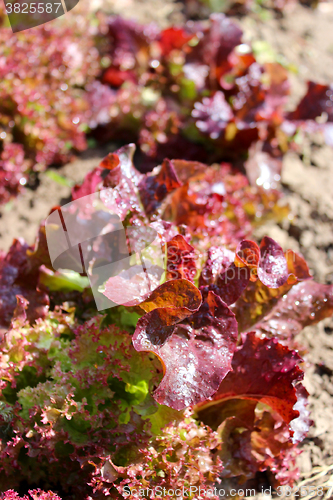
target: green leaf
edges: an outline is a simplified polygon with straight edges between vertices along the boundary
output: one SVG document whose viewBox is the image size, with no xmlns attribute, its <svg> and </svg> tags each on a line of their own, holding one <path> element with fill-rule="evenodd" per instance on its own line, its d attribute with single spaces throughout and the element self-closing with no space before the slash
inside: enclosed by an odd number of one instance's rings
<svg viewBox="0 0 333 500">
<path fill-rule="evenodd" d="M 49 178 L 54 181 L 60 185 L 68 187 L 72 187 L 74 184 L 75 183 L 71 180 L 59 174 L 53 170 L 48 170 L 45 175 Z"/>
<path fill-rule="evenodd" d="M 84 289 L 90 286 L 89 280 L 87 277 L 83 277 L 78 273 L 74 271 L 68 270 L 62 270 L 54 272 L 49 270 L 45 271 L 41 271 L 40 276 L 40 283 L 46 287 L 51 291 L 76 291 L 83 292 Z"/>
<path fill-rule="evenodd" d="M 277 62 L 277 56 L 275 52 L 269 43 L 265 41 L 262 40 L 252 41 L 252 46 L 253 52 L 258 63 L 261 64 Z"/>
<path fill-rule="evenodd" d="M 176 423 L 181 421 L 184 417 L 184 412 L 175 410 L 165 405 L 161 405 L 157 403 L 158 407 L 156 412 L 148 417 L 147 419 L 151 424 L 151 429 L 152 434 L 157 436 L 160 435 L 163 428 L 172 423 Z"/>
<path fill-rule="evenodd" d="M 126 392 L 130 393 L 130 394 L 134 395 L 136 403 L 142 403 L 148 394 L 149 390 L 148 384 L 146 380 L 142 380 L 134 384 L 127 383 L 125 388 Z"/>
<path fill-rule="evenodd" d="M 195 82 L 192 80 L 188 80 L 190 79 L 183 78 L 181 81 L 180 95 L 182 99 L 186 99 L 195 100 L 197 96 L 197 92 Z"/>
</svg>

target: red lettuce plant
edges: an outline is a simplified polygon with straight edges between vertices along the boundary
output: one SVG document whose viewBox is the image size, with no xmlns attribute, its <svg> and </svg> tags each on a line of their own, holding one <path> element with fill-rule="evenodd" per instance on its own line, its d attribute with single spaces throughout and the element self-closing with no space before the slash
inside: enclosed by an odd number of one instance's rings
<svg viewBox="0 0 333 500">
<path fill-rule="evenodd" d="M 90 112 L 84 88 L 96 77 L 99 67 L 98 51 L 94 46 L 93 30 L 89 21 L 80 16 L 72 18 L 71 22 L 61 20 L 19 33 L 13 34 L 10 27 L 6 25 L 6 16 L 1 5 L 0 10 L 0 55 L 1 59 L 0 72 L 1 83 L 0 97 L 1 101 L 0 114 L 0 203 L 4 203 L 12 196 L 17 194 L 20 189 L 27 181 L 26 174 L 32 169 L 36 171 L 41 170 L 53 163 L 60 163 L 68 160 L 73 149 L 79 151 L 86 147 L 85 133 Z"/>
<path fill-rule="evenodd" d="M 212 14 L 209 21 L 201 22 L 188 21 L 183 27 L 172 27 L 162 30 L 153 25 L 144 26 L 118 17 L 106 19 L 104 29 L 105 37 L 101 51 L 104 70 L 100 83 L 95 81 L 95 90 L 91 94 L 94 117 L 90 124 L 92 128 L 99 125 L 96 136 L 126 141 L 130 139 L 139 144 L 140 155 L 138 159 L 140 169 L 147 170 L 167 156 L 207 162 L 219 161 L 230 161 L 246 170 L 252 184 L 257 183 L 266 187 L 276 186 L 279 179 L 283 154 L 291 147 L 297 147 L 292 140 L 299 128 L 309 127 L 325 129 L 325 138 L 330 142 L 331 128 L 315 120 L 327 113 L 329 123 L 332 111 L 329 88 L 311 83 L 307 94 L 294 112 L 288 113 L 285 108 L 289 92 L 288 71 L 278 63 L 259 64 L 249 45 L 242 43 L 242 30 L 223 14 Z"/>
<path fill-rule="evenodd" d="M 150 170 L 167 156 L 207 162 L 231 161 L 241 169 L 245 169 L 252 184 L 275 187 L 279 181 L 283 155 L 289 147 L 296 147 L 292 140 L 298 130 L 323 129 L 327 142 L 332 143 L 331 112 L 331 88 L 310 83 L 308 93 L 293 113 L 284 111 L 289 92 L 288 71 L 277 63 L 258 64 L 250 46 L 242 43 L 242 31 L 237 25 L 222 14 L 213 14 L 208 22 L 189 22 L 181 27 L 172 27 L 162 30 L 153 25 L 142 25 L 119 18 L 100 18 L 98 30 L 80 16 L 73 17 L 70 25 L 61 20 L 16 34 L 4 25 L 4 15 L 1 10 L 1 61 L 0 72 L 3 82 L 0 93 L 2 104 L 0 110 L 0 204 L 9 200 L 27 181 L 27 173 L 32 169 L 38 171 L 51 164 L 67 161 L 74 150 L 79 151 L 86 147 L 86 131 L 97 128 L 95 135 L 98 139 L 128 143 L 130 139 L 139 144 L 138 167 L 143 171 Z"/>
<path fill-rule="evenodd" d="M 29 495 L 24 495 L 23 497 L 19 496 L 19 494 L 13 490 L 9 490 L 2 495 L 1 496 L 1 500 L 61 500 L 59 496 L 56 494 L 50 491 L 46 492 L 39 489 L 35 490 L 29 490 Z"/>
<path fill-rule="evenodd" d="M 0 277 L 2 330 L 0 365 L 1 392 L 0 403 L 0 484 L 5 493 L 3 499 L 20 498 L 16 491 L 38 498 L 70 498 L 74 499 L 135 498 L 141 492 L 150 498 L 158 498 L 164 490 L 168 498 L 194 496 L 200 490 L 202 498 L 219 498 L 225 477 L 258 486 L 258 473 L 264 473 L 272 486 L 291 484 L 298 478 L 295 460 L 298 453 L 297 445 L 305 436 L 311 423 L 306 406 L 307 393 L 302 385 L 303 367 L 295 336 L 303 327 L 333 314 L 333 286 L 314 283 L 303 258 L 291 251 L 286 252 L 271 238 L 265 236 L 260 245 L 250 239 L 251 227 L 273 212 L 279 202 L 277 193 L 260 187 L 252 188 L 242 174 L 236 173 L 226 164 L 207 165 L 186 160 L 166 160 L 150 174 L 141 174 L 132 163 L 134 147 L 130 145 L 106 157 L 73 192 L 73 200 L 98 191 L 104 209 L 119 216 L 125 227 L 132 227 L 138 239 L 142 230 L 155 229 L 164 255 L 164 273 L 150 282 L 150 290 L 143 292 L 135 273 L 123 272 L 106 280 L 103 294 L 120 305 L 101 313 L 97 312 L 85 278 L 74 272 L 52 271 L 43 225 L 33 249 L 16 240 L 7 255 L 1 255 Z M 111 250 L 97 236 L 89 268 Z M 76 218 L 78 230 L 85 225 L 93 207 L 87 203 Z"/>
<path fill-rule="evenodd" d="M 186 0 L 185 3 L 186 9 L 186 13 L 189 18 L 198 18 L 205 17 L 212 12 L 223 12 L 230 15 L 241 14 L 245 14 L 249 12 L 263 13 L 265 9 L 273 9 L 279 12 L 281 12 L 297 3 L 297 0 Z M 300 3 L 310 5 L 306 0 L 300 0 Z"/>
</svg>

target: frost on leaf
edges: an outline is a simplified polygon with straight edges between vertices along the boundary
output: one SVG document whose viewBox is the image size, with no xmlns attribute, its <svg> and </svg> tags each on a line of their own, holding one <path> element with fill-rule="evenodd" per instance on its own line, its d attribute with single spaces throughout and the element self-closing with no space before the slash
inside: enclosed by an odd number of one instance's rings
<svg viewBox="0 0 333 500">
<path fill-rule="evenodd" d="M 166 270 L 167 268 L 166 278 L 171 280 L 183 278 L 193 282 L 196 274 L 196 257 L 194 252 L 195 250 L 193 246 L 188 243 L 182 235 L 177 235 L 167 242 L 167 257 Z"/>
<path fill-rule="evenodd" d="M 163 366 L 164 376 L 160 384 L 154 393 L 154 398 L 158 402 L 179 410 L 205 400 L 214 394 L 222 380 L 231 368 L 231 360 L 236 347 L 237 333 L 237 324 L 234 315 L 225 303 L 210 291 L 205 301 L 201 306 L 198 312 L 178 322 L 174 322 L 173 326 L 165 325 L 160 317 L 156 318 L 157 309 L 141 318 L 138 322 L 133 339 L 134 348 L 141 351 L 149 351 L 155 353 L 161 361 Z M 150 317 L 154 313 L 154 322 Z"/>
<path fill-rule="evenodd" d="M 258 401 L 269 406 L 279 413 L 283 419 L 288 423 L 300 414 L 293 408 L 297 401 L 296 391 L 294 384 L 303 378 L 303 373 L 298 365 L 301 359 L 297 353 L 280 344 L 274 339 L 261 339 L 255 336 L 254 331 L 246 334 L 244 343 L 237 349 L 232 362 L 232 370 L 222 382 L 218 390 L 205 410 L 205 404 L 198 405 L 202 417 L 205 411 L 212 416 L 217 417 L 217 413 L 229 399 L 242 399 Z"/>
<path fill-rule="evenodd" d="M 201 303 L 201 295 L 198 289 L 190 282 L 183 279 L 179 279 L 166 282 L 153 291 L 151 295 L 139 305 L 147 314 L 139 319 L 133 339 L 133 345 L 138 350 L 149 350 L 152 345 L 163 346 L 175 329 L 175 325 L 187 317 L 191 316 L 199 307 Z"/>
<path fill-rule="evenodd" d="M 261 283 L 259 286 L 263 285 L 273 289 L 281 287 L 287 280 L 289 275 L 287 261 L 282 249 L 275 241 L 266 236 L 262 241 L 259 248 L 256 242 L 249 240 L 244 240 L 240 241 L 237 247 L 233 262 L 227 267 L 221 267 L 220 273 L 216 274 L 215 282 L 203 289 L 203 291 L 212 290 L 218 295 L 229 305 L 235 303 L 246 291 L 250 282 L 256 282 L 258 276 Z"/>
<path fill-rule="evenodd" d="M 283 296 L 294 286 L 298 283 L 309 280 L 311 278 L 308 267 L 303 257 L 290 250 L 286 252 L 283 260 L 279 249 L 278 252 L 278 262 L 282 262 L 282 269 L 284 274 L 285 262 L 287 266 L 287 279 L 282 286 L 277 287 L 269 287 L 260 280 L 249 283 L 246 289 L 236 302 L 234 307 L 234 311 L 236 315 L 239 327 L 239 331 L 245 331 L 251 329 L 253 325 L 267 315 Z M 269 274 L 267 278 L 263 270 L 262 274 L 264 281 L 268 278 L 269 282 L 273 279 Z M 265 260 L 269 257 L 266 253 Z M 273 248 L 277 245 L 279 247 L 275 242 Z"/>
<path fill-rule="evenodd" d="M 252 332 L 243 337 L 243 344 L 237 348 L 232 361 L 232 370 L 222 381 L 218 390 L 210 400 L 197 405 L 196 410 L 200 419 L 220 433 L 221 439 L 220 456 L 225 467 L 222 473 L 222 477 L 240 476 L 243 480 L 253 477 L 257 471 L 271 469 L 276 484 L 291 483 L 297 476 L 297 472 L 292 465 L 295 461 L 296 451 L 293 445 L 303 439 L 311 424 L 306 406 L 307 393 L 300 383 L 303 373 L 298 365 L 301 360 L 297 353 L 280 344 L 274 339 L 260 339 Z"/>
<path fill-rule="evenodd" d="M 227 102 L 223 93 L 221 92 L 217 92 L 212 98 L 204 97 L 202 102 L 195 102 L 192 114 L 193 118 L 195 118 L 197 127 L 202 133 L 207 134 L 213 139 L 217 139 L 224 130 L 228 124 L 233 118 L 233 113 L 231 108 Z"/>
<path fill-rule="evenodd" d="M 315 324 L 325 318 L 330 317 L 333 313 L 333 285 L 319 284 L 312 280 L 308 280 L 295 285 L 286 295 L 285 293 L 267 315 L 251 328 L 259 333 L 270 337 L 274 336 L 284 342 L 287 342 L 293 345 L 295 337 L 306 326 Z"/>
<path fill-rule="evenodd" d="M 288 268 L 286 259 L 282 248 L 272 239 L 268 237 L 265 237 L 260 244 L 260 259 L 258 269 L 258 277 L 263 284 L 271 288 L 278 288 L 286 282 L 288 278 Z"/>
<path fill-rule="evenodd" d="M 166 159 L 156 175 L 145 176 L 145 178 L 139 183 L 139 191 L 141 200 L 145 208 L 146 213 L 149 215 L 153 214 L 157 210 L 168 193 L 181 186 L 181 184 L 174 169 L 171 161 Z"/>
</svg>

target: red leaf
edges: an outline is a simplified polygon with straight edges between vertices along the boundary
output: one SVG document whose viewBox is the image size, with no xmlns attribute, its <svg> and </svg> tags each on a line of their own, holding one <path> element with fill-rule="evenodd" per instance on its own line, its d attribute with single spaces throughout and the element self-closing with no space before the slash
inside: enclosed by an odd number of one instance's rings
<svg viewBox="0 0 333 500">
<path fill-rule="evenodd" d="M 2 143 L 2 150 L 0 154 L 0 204 L 8 202 L 12 196 L 16 196 L 22 189 L 22 185 L 26 184 L 26 178 L 24 173 L 29 166 L 29 160 L 25 159 L 24 147 L 20 144 L 4 142 L 6 143 Z"/>
<path fill-rule="evenodd" d="M 137 187 L 142 177 L 142 175 L 135 168 L 133 164 L 133 157 L 135 150 L 135 144 L 130 144 L 119 149 L 116 153 L 111 155 L 102 161 L 102 165 L 106 165 L 110 172 L 105 178 L 103 183 L 104 187 L 110 187 L 113 189 L 104 189 L 101 194 L 101 199 L 107 208 L 124 220 L 128 211 L 140 214 L 142 211 L 139 200 Z"/>
<path fill-rule="evenodd" d="M 87 174 L 84 179 L 83 183 L 80 185 L 75 185 L 72 189 L 72 199 L 75 200 L 93 193 L 97 191 L 97 187 L 102 181 L 102 177 L 101 175 L 103 171 L 102 167 L 98 166 Z"/>
<path fill-rule="evenodd" d="M 300 121 L 309 120 L 313 120 L 322 115 L 323 112 L 327 113 L 328 117 L 328 121 L 333 121 L 333 108 L 332 104 L 333 100 L 333 90 L 332 85 L 322 85 L 309 80 L 308 85 L 307 93 L 299 103 L 296 109 L 287 116 L 288 120 L 295 120 Z"/>
<path fill-rule="evenodd" d="M 176 279 L 178 280 L 167 281 L 152 292 L 152 294 L 144 301 L 139 306 L 147 312 L 149 312 L 157 308 L 173 307 L 176 308 L 186 308 L 192 312 L 197 310 L 201 303 L 201 295 L 198 289 L 191 283 L 187 280 L 183 279 Z"/>
<path fill-rule="evenodd" d="M 235 260 L 223 273 L 218 274 L 214 284 L 209 285 L 208 289 L 214 291 L 226 303 L 230 305 L 237 301 L 247 287 L 250 280 L 255 281 L 257 273 L 262 283 L 271 288 L 277 288 L 283 285 L 289 277 L 287 262 L 282 249 L 275 241 L 266 236 L 261 242 L 260 249 L 256 243 L 250 240 L 243 240 L 237 245 Z"/>
<path fill-rule="evenodd" d="M 235 352 L 232 363 L 232 370 L 222 382 L 211 402 L 198 404 L 199 416 L 209 425 L 209 421 L 214 418 L 218 419 L 218 415 L 229 399 L 243 399 L 256 401 L 267 405 L 280 414 L 284 421 L 288 424 L 299 416 L 299 411 L 294 409 L 297 399 L 295 384 L 303 378 L 303 373 L 298 365 L 301 359 L 297 353 L 278 343 L 276 339 L 258 338 L 253 331 L 246 335 L 244 343 Z"/>
<path fill-rule="evenodd" d="M 305 327 L 317 323 L 326 317 L 330 317 L 333 313 L 333 285 L 320 284 L 311 280 L 307 280 L 293 286 L 291 290 L 279 300 L 275 306 L 261 321 L 254 325 L 253 329 L 270 337 L 275 336 L 285 341 L 292 341 L 297 334 Z"/>
<path fill-rule="evenodd" d="M 100 162 L 99 166 L 87 175 L 81 186 L 76 185 L 72 191 L 72 196 L 74 200 L 102 190 L 101 199 L 107 208 L 117 215 L 123 220 L 129 210 L 135 213 L 142 212 L 139 200 L 138 191 L 137 187 L 143 176 L 136 169 L 133 164 L 133 157 L 135 150 L 135 144 L 129 144 L 108 155 Z M 104 176 L 105 172 L 108 175 Z"/>
<path fill-rule="evenodd" d="M 184 45 L 194 37 L 194 34 L 187 33 L 183 28 L 170 27 L 162 31 L 160 35 L 159 42 L 163 56 L 168 56 L 172 50 L 179 49 L 183 48 Z"/>
<path fill-rule="evenodd" d="M 243 483 L 247 480 L 253 480 L 260 471 L 269 474 L 270 482 L 274 488 L 285 484 L 292 485 L 299 476 L 296 466 L 296 458 L 299 452 L 294 444 L 290 442 L 290 431 L 287 424 L 276 413 L 265 410 L 254 409 L 255 403 L 248 401 L 242 401 L 244 406 L 242 415 L 238 418 L 239 405 L 235 404 L 228 409 L 229 415 L 233 414 L 237 416 L 228 416 L 223 422 L 218 429 L 222 443 L 219 452 L 219 456 L 223 464 L 223 470 L 220 478 L 238 478 L 238 483 Z"/>
<path fill-rule="evenodd" d="M 197 161 L 190 161 L 177 159 L 173 159 L 171 162 L 173 167 L 180 182 L 184 183 L 188 181 L 189 179 L 198 175 L 203 174 L 207 171 L 207 165 L 204 164 Z"/>
<path fill-rule="evenodd" d="M 133 339 L 134 347 L 140 351 L 149 351 L 155 353 L 161 361 L 164 369 L 164 376 L 159 386 L 154 393 L 154 397 L 160 404 L 164 404 L 178 410 L 203 401 L 214 394 L 223 378 L 230 370 L 232 356 L 236 346 L 237 334 L 237 323 L 231 310 L 214 293 L 209 292 L 207 299 L 202 305 L 198 312 L 172 327 L 162 325 L 158 316 L 160 309 L 156 309 L 139 320 Z M 161 346 L 160 338 L 163 342 Z"/>
<path fill-rule="evenodd" d="M 249 156 L 244 165 L 245 167 L 247 176 L 252 186 L 264 186 L 264 189 L 269 188 L 276 188 L 280 179 L 282 167 L 282 156 L 281 151 L 277 148 L 273 149 L 270 144 L 259 141 L 251 146 L 249 150 Z"/>
<path fill-rule="evenodd" d="M 113 277 L 110 277 L 105 284 L 105 290 L 103 293 L 107 298 L 116 304 L 128 306 L 128 307 L 138 305 L 148 297 L 151 292 L 159 286 L 162 270 L 157 266 L 152 266 L 143 271 L 143 266 L 135 265 Z"/>
<path fill-rule="evenodd" d="M 202 103 L 197 101 L 194 105 L 194 108 L 191 115 L 196 119 L 196 125 L 200 132 L 207 134 L 213 139 L 217 139 L 224 130 L 228 124 L 233 118 L 233 113 L 231 108 L 227 102 L 223 93 L 218 91 L 211 97 L 203 97 Z"/>
<path fill-rule="evenodd" d="M 306 95 L 302 99 L 295 110 L 287 115 L 287 119 L 285 123 L 285 129 L 288 135 L 293 135 L 299 127 L 310 133 L 318 131 L 322 131 L 326 142 L 328 145 L 333 146 L 333 85 L 323 85 L 310 81 L 309 81 Z M 315 119 L 323 115 L 327 117 L 326 123 L 318 123 Z"/>
<path fill-rule="evenodd" d="M 179 279 L 166 282 L 155 289 L 151 295 L 143 302 L 139 306 L 148 313 L 139 319 L 133 338 L 133 344 L 136 350 L 144 350 L 152 344 L 163 345 L 174 329 L 174 325 L 190 315 L 199 308 L 202 299 L 201 294 L 197 288 L 190 282 L 183 279 Z"/>
<path fill-rule="evenodd" d="M 177 235 L 167 242 L 167 274 L 166 276 L 168 280 L 173 279 L 171 280 L 183 278 L 193 282 L 196 274 L 196 269 L 194 249 L 185 239 L 182 235 Z"/>
<path fill-rule="evenodd" d="M 120 159 L 117 153 L 109 153 L 100 163 L 100 167 L 109 171 L 106 176 L 103 183 L 103 187 L 115 187 L 121 181 L 122 173 L 122 167 Z"/>
<path fill-rule="evenodd" d="M 107 68 L 102 77 L 102 81 L 104 84 L 108 84 L 112 87 L 120 88 L 119 87 L 126 81 L 131 81 L 135 82 L 135 75 L 133 71 L 127 71 L 114 67 L 111 67 Z"/>
<path fill-rule="evenodd" d="M 207 259 L 202 270 L 199 280 L 199 285 L 204 286 L 212 284 L 217 280 L 218 275 L 223 274 L 230 265 L 234 260 L 235 256 L 233 252 L 221 246 L 219 247 L 212 246 L 208 250 L 207 255 Z"/>
<path fill-rule="evenodd" d="M 218 82 L 222 75 L 232 68 L 228 58 L 235 47 L 241 43 L 242 31 L 236 24 L 223 14 L 215 13 L 210 16 L 210 24 L 208 28 L 204 30 L 199 43 L 195 47 L 188 61 L 202 62 L 210 67 L 210 79 L 216 79 Z"/>
<path fill-rule="evenodd" d="M 258 246 L 254 241 L 248 240 L 243 240 L 237 245 L 235 260 L 235 264 L 241 267 L 246 266 L 252 269 L 257 269 L 259 264 L 260 256 L 260 250 Z"/>
<path fill-rule="evenodd" d="M 270 312 L 278 302 L 296 283 L 310 278 L 308 267 L 303 257 L 288 249 L 285 255 L 287 264 L 289 277 L 285 283 L 278 288 L 270 288 L 265 285 L 258 279 L 255 283 L 251 282 L 236 303 L 234 307 L 234 311 L 236 315 L 240 332 L 253 329 L 253 325 Z"/>
<path fill-rule="evenodd" d="M 292 274 L 298 281 L 302 281 L 307 280 L 312 278 L 309 271 L 308 265 L 303 257 L 292 250 L 289 249 L 285 254 L 286 260 L 287 260 L 288 272 Z"/>
<path fill-rule="evenodd" d="M 288 269 L 287 262 L 282 249 L 274 240 L 268 237 L 264 237 L 260 245 L 260 252 L 261 256 L 258 271 L 258 276 L 262 283 L 271 288 L 277 288 L 283 285 L 288 280 Z"/>
<path fill-rule="evenodd" d="M 218 276 L 215 285 L 210 285 L 209 289 L 215 292 L 219 296 L 220 296 L 225 303 L 229 305 L 233 304 L 242 294 L 248 285 L 251 275 L 251 270 L 247 267 L 237 267 L 233 262 L 223 274 Z"/>
<path fill-rule="evenodd" d="M 27 253 L 29 246 L 21 240 L 14 240 L 13 244 L 6 255 L 0 257 L 0 329 L 8 327 L 10 323 L 15 309 L 17 305 L 17 300 L 16 296 L 23 296 L 29 303 L 27 310 L 27 317 L 30 322 L 34 322 L 38 317 L 44 317 L 48 309 L 49 301 L 48 294 L 38 289 L 38 267 L 30 269 Z"/>
<path fill-rule="evenodd" d="M 150 215 L 157 211 L 166 195 L 182 185 L 178 178 L 174 169 L 173 164 L 169 159 L 165 159 L 157 175 L 146 175 L 139 185 L 139 189 L 140 197 L 145 209 L 145 212 Z"/>
<path fill-rule="evenodd" d="M 112 60 L 112 65 L 118 69 L 129 68 L 133 69 L 139 67 L 143 68 L 148 65 L 149 55 L 149 45 L 158 37 L 158 30 L 156 26 L 152 24 L 145 26 L 139 24 L 134 21 L 124 19 L 120 17 L 110 17 L 108 20 L 108 37 L 111 45 L 110 56 Z"/>
</svg>

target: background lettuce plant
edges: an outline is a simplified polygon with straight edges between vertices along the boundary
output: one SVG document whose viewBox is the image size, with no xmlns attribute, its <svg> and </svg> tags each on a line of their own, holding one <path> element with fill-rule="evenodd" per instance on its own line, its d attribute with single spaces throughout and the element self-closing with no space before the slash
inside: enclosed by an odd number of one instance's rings
<svg viewBox="0 0 333 500">
<path fill-rule="evenodd" d="M 250 45 L 242 43 L 242 29 L 223 14 L 213 13 L 208 21 L 190 21 L 181 26 L 172 26 L 163 30 L 152 24 L 146 26 L 117 17 L 99 16 L 95 26 L 90 16 L 77 15 L 16 34 L 6 24 L 6 17 L 2 9 L 0 13 L 1 32 L 0 36 L 1 56 L 0 76 L 2 80 L 0 116 L 0 203 L 5 203 L 27 183 L 29 172 L 44 170 L 47 166 L 69 161 L 75 152 L 85 150 L 87 133 L 99 141 L 114 141 L 125 144 L 131 141 L 138 143 L 137 164 L 141 171 L 149 171 L 166 157 L 207 162 L 226 161 L 247 172 L 251 182 L 275 188 L 279 180 L 283 156 L 289 148 L 299 148 L 299 131 L 322 129 L 327 143 L 333 144 L 331 96 L 331 87 L 310 82 L 307 93 L 293 112 L 285 111 L 289 93 L 288 70 L 276 61 L 260 65 Z"/>
<path fill-rule="evenodd" d="M 89 111 L 85 88 L 97 75 L 99 70 L 98 52 L 94 45 L 94 29 L 90 21 L 82 16 L 75 16 L 65 21 L 59 20 L 19 33 L 12 33 L 5 13 L 1 5 L 0 10 L 0 77 L 2 82 L 0 93 L 1 104 L 0 111 L 0 203 L 4 203 L 12 196 L 17 194 L 22 186 L 26 184 L 29 171 L 39 171 L 54 163 L 62 163 L 70 159 L 73 150 L 82 151 L 86 146 L 86 134 Z"/>
<path fill-rule="evenodd" d="M 309 81 L 307 93 L 293 112 L 286 110 L 290 88 L 287 69 L 277 62 L 259 63 L 255 53 L 249 45 L 242 42 L 243 33 L 240 26 L 223 14 L 214 13 L 206 21 L 189 21 L 182 26 L 172 26 L 162 30 L 154 25 L 143 25 L 117 17 L 106 18 L 102 24 L 105 34 L 100 47 L 103 70 L 100 83 L 96 82 L 92 93 L 94 118 L 90 125 L 97 128 L 96 137 L 135 142 L 139 145 L 138 167 L 145 172 L 167 157 L 202 161 L 207 163 L 227 161 L 241 169 L 245 169 L 252 184 L 258 183 L 267 187 L 276 187 L 280 177 L 283 155 L 290 149 L 300 149 L 294 140 L 296 132 L 321 129 L 328 144 L 332 144 L 332 110 L 330 98 L 332 88 Z"/>
</svg>

